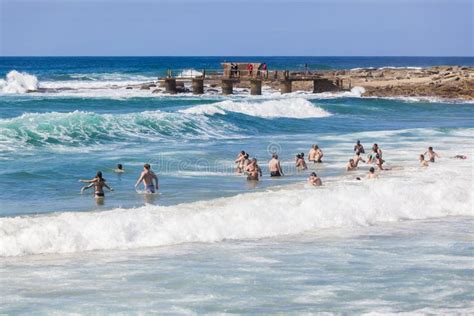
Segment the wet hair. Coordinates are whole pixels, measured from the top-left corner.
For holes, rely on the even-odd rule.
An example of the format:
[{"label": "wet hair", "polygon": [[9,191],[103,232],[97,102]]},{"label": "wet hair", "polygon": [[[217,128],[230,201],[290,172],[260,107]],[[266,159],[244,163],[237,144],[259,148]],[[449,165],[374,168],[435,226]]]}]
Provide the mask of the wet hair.
[{"label": "wet hair", "polygon": [[314,172],[313,171],[310,175],[310,176],[317,177],[317,174]]},{"label": "wet hair", "polygon": [[247,154],[244,152],[246,151],[241,150],[243,151],[239,152],[243,155]]},{"label": "wet hair", "polygon": [[144,168],[148,170],[150,170],[151,167],[150,164],[146,163],[145,165],[144,163]]},{"label": "wet hair", "polygon": [[117,164],[117,169],[122,170],[123,168],[122,164]]},{"label": "wet hair", "polygon": [[296,154],[296,158],[301,158],[301,154]]},{"label": "wet hair", "polygon": [[357,140],[357,144],[360,144],[360,140]]},{"label": "wet hair", "polygon": [[419,157],[420,158],[423,160],[425,159],[424,155],[422,154],[420,154]]},{"label": "wet hair", "polygon": [[355,161],[351,158],[350,160],[349,158],[349,162],[353,162]]},{"label": "wet hair", "polygon": [[369,170],[370,173],[374,173],[375,171],[374,167],[371,167]]},{"label": "wet hair", "polygon": [[273,155],[272,153],[272,158],[278,159],[278,156],[275,152]]},{"label": "wet hair", "polygon": [[102,176],[102,172],[101,171],[97,171],[96,175],[96,179],[97,178],[102,181],[106,181],[105,180]]},{"label": "wet hair", "polygon": [[431,151],[433,150],[433,147],[430,146],[428,149]]},{"label": "wet hair", "polygon": [[257,159],[255,157],[251,159],[251,161],[256,163],[257,161]]},{"label": "wet hair", "polygon": [[315,146],[314,144],[314,148],[317,149],[320,147],[316,144]]},{"label": "wet hair", "polygon": [[361,178],[360,177],[356,177],[356,180],[361,180]]},{"label": "wet hair", "polygon": [[304,157],[304,153],[300,153],[300,156],[303,158]]},{"label": "wet hair", "polygon": [[247,159],[249,158],[249,154],[247,153],[243,156]]}]

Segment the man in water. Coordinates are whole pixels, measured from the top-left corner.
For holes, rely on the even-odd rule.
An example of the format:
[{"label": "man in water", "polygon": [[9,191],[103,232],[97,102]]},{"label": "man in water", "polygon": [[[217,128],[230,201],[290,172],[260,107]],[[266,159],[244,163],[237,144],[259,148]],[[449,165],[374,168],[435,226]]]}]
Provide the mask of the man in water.
[{"label": "man in water", "polygon": [[357,140],[357,142],[355,146],[354,147],[354,152],[359,153],[365,153],[364,147],[363,146],[360,141],[361,140]]},{"label": "man in water", "polygon": [[114,170],[115,173],[123,173],[126,171],[123,169],[123,165],[121,164],[117,164],[117,168],[115,169]]},{"label": "man in water", "polygon": [[151,170],[151,166],[147,163],[145,164],[144,165],[144,169],[140,176],[135,185],[135,189],[143,180],[145,187],[145,191],[148,193],[154,193],[159,189],[158,178],[156,174]]},{"label": "man in water", "polygon": [[301,171],[302,170],[306,170],[307,168],[306,161],[305,163],[304,157],[304,153],[301,153],[296,155],[296,160],[295,162],[297,170]]},{"label": "man in water", "polygon": [[376,153],[375,160],[376,164],[379,169],[380,170],[384,170],[383,165],[384,161],[381,157],[381,155],[377,154]]},{"label": "man in water", "polygon": [[314,186],[320,186],[322,185],[322,181],[317,175],[315,172],[312,172],[308,180],[309,183]]},{"label": "man in water", "polygon": [[428,167],[429,165],[428,161],[425,160],[425,156],[422,154],[419,155],[420,166],[424,167]]},{"label": "man in water", "polygon": [[369,173],[367,174],[367,178],[370,179],[376,179],[377,177],[377,175],[375,173],[375,169],[376,168],[372,167],[369,169]]},{"label": "man in water", "polygon": [[252,158],[249,163],[245,170],[247,172],[248,176],[247,175],[247,180],[252,181],[258,181],[259,179],[259,175],[260,177],[262,176],[262,172],[260,167],[258,166],[256,158]]},{"label": "man in water", "polygon": [[376,155],[380,155],[378,156],[382,157],[382,151],[379,147],[377,143],[373,143],[375,144],[372,147],[372,152],[368,157],[368,162],[366,163],[373,163],[375,161]]},{"label": "man in water", "polygon": [[308,156],[308,160],[313,162],[314,163],[321,163],[322,161],[323,153],[322,151],[317,144],[313,144]]},{"label": "man in water", "polygon": [[353,159],[349,159],[349,161],[346,167],[346,171],[356,170],[355,169],[357,168],[357,164],[355,163]]},{"label": "man in water", "polygon": [[428,151],[423,154],[426,155],[428,154],[429,158],[429,162],[435,163],[433,162],[435,162],[435,158],[440,158],[440,157],[435,151],[434,153],[433,147],[430,146],[428,149]]},{"label": "man in water", "polygon": [[90,180],[79,180],[79,182],[85,183],[89,183],[89,185],[85,186],[81,189],[81,193],[90,188],[94,185],[95,191],[95,198],[98,199],[103,199],[105,196],[103,189],[105,186],[109,191],[113,191],[113,189],[106,184],[106,180],[102,177],[102,172],[98,171],[96,174],[95,178],[94,178]]},{"label": "man in water", "polygon": [[273,154],[272,157],[272,158],[269,162],[269,166],[270,176],[273,177],[278,177],[283,176],[283,174],[278,156],[277,154]]}]

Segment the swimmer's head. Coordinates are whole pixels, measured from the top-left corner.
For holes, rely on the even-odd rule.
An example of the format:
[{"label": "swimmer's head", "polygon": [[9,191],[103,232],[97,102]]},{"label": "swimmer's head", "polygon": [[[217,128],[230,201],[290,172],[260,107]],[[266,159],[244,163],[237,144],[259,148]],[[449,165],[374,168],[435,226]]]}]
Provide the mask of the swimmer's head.
[{"label": "swimmer's head", "polygon": [[144,169],[149,170],[150,170],[151,167],[150,164],[146,163],[145,165],[144,163]]},{"label": "swimmer's head", "polygon": [[375,171],[374,167],[371,167],[369,170],[370,173],[374,173]]},{"label": "swimmer's head", "polygon": [[360,140],[357,140],[357,145],[360,145]]},{"label": "swimmer's head", "polygon": [[360,177],[356,177],[356,180],[361,180],[361,178]]},{"label": "swimmer's head", "polygon": [[249,154],[247,153],[243,156],[247,159],[249,158]]},{"label": "swimmer's head", "polygon": [[297,159],[301,158],[301,154],[296,154],[296,158],[299,158]]},{"label": "swimmer's head", "polygon": [[317,177],[317,174],[314,172],[313,171],[310,175],[310,176],[315,177]]},{"label": "swimmer's head", "polygon": [[242,150],[240,153],[241,155],[245,155],[245,151]]},{"label": "swimmer's head", "polygon": [[353,159],[349,159],[349,162],[352,163],[355,161]]},{"label": "swimmer's head", "polygon": [[428,149],[430,151],[434,150],[432,149],[434,148],[430,146]]},{"label": "swimmer's head", "polygon": [[272,158],[277,159],[278,159],[278,156],[275,152],[273,155],[272,153]]},{"label": "swimmer's head", "polygon": [[300,153],[300,156],[303,158],[304,157],[304,153]]},{"label": "swimmer's head", "polygon": [[424,160],[425,158],[423,154],[420,154],[419,157],[420,160]]},{"label": "swimmer's head", "polygon": [[97,171],[96,176],[96,178],[99,178],[100,180],[104,180],[102,176],[102,172],[101,171]]},{"label": "swimmer's head", "polygon": [[257,162],[257,159],[256,158],[252,158],[251,161],[255,163]]},{"label": "swimmer's head", "polygon": [[122,170],[123,168],[122,164],[117,164],[117,169]]}]

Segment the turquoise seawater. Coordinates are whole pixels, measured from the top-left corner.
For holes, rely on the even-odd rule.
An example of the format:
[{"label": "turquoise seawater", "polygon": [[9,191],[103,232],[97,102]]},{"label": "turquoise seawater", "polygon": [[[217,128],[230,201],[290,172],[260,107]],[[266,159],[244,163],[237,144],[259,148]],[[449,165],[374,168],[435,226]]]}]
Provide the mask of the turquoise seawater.
[{"label": "turquoise seawater", "polygon": [[[164,74],[168,68],[182,71],[218,68],[223,61],[267,61],[269,68],[286,69],[342,69],[361,67],[425,67],[435,65],[474,65],[474,58],[386,57],[244,57],[155,57],[91,58],[0,58],[0,122],[0,273],[2,302],[0,312],[13,313],[81,312],[86,313],[128,312],[211,313],[271,313],[298,314],[308,312],[353,313],[379,312],[472,313],[473,255],[472,196],[474,112],[473,103],[425,98],[360,98],[360,90],[330,94],[295,93],[284,95],[267,89],[262,96],[250,97],[247,91],[238,90],[235,96],[224,97],[211,91],[201,96],[186,94],[173,96],[126,87],[150,81]],[[355,181],[356,176],[364,177],[369,167],[364,164],[351,174],[344,169],[358,138],[368,150],[374,142],[382,147],[389,171],[381,172],[377,181]],[[305,184],[309,172],[298,172],[294,167],[294,157],[316,143],[325,151],[324,164],[309,167],[323,178],[324,188],[312,188]],[[262,180],[253,185],[234,173],[234,158],[241,149],[258,159],[264,173]],[[78,179],[92,178],[99,169],[115,191],[106,193],[105,202],[98,204],[90,194],[81,194]],[[136,193],[133,187],[145,163],[150,163],[160,178],[160,195],[151,196]],[[266,165],[273,151],[279,153],[286,177],[270,180]],[[431,145],[442,157],[428,168],[420,168],[416,159]],[[37,84],[39,92],[27,93],[21,88]],[[112,171],[119,162],[127,171],[121,175]],[[467,160],[451,159],[456,154],[467,155]]]}]

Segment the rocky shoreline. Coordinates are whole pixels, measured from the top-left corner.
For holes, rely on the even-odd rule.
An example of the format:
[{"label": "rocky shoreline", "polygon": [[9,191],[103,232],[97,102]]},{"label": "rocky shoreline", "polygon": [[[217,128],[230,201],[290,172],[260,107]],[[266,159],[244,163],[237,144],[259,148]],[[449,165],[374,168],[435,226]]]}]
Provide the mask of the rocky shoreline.
[{"label": "rocky shoreline", "polygon": [[[388,97],[400,97],[404,96],[415,97],[437,97],[445,99],[474,100],[474,67],[444,66],[436,66],[438,67],[420,68],[397,68],[359,69],[325,72],[324,76],[330,79],[342,78],[344,82],[344,88],[348,89],[351,87],[359,86],[365,89],[363,96]],[[300,82],[299,85],[306,85],[305,90],[310,90],[312,87],[310,83],[306,83]]]}]

